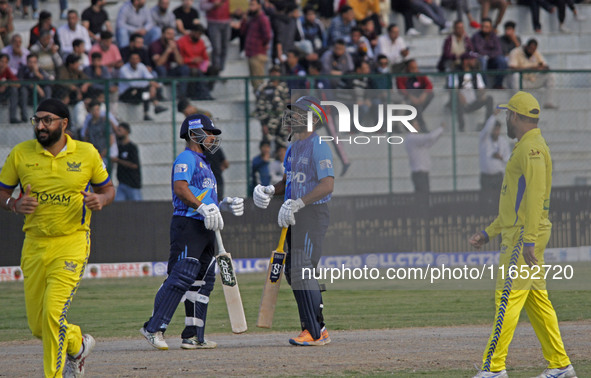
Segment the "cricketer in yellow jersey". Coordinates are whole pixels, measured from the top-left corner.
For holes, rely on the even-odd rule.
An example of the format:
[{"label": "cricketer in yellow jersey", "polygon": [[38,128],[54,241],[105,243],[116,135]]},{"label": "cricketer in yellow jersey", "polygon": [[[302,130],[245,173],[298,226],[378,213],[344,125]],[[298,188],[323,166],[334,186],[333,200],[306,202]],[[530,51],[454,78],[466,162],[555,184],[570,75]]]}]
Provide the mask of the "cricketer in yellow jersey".
[{"label": "cricketer in yellow jersey", "polygon": [[[504,266],[504,275],[498,272],[495,296],[496,310],[495,323],[483,356],[482,370],[474,377],[507,377],[505,362],[508,351],[521,311],[524,307],[542,347],[544,357],[548,362],[548,368],[538,377],[577,377],[566,353],[559,330],[556,313],[548,297],[543,269],[545,248],[550,238],[551,226],[548,216],[552,176],[552,162],[548,145],[537,127],[540,111],[539,103],[531,94],[520,91],[511,98],[508,103],[498,107],[507,110],[507,135],[518,140],[507,164],[501,192],[498,217],[483,231],[475,234],[469,239],[470,244],[478,248],[500,234],[502,238],[499,266]],[[509,270],[512,266],[519,273],[516,279],[512,279]]]},{"label": "cricketer in yellow jersey", "polygon": [[[70,116],[67,106],[55,99],[48,99],[40,103],[35,114],[31,119],[36,138],[19,144],[13,148],[0,172],[0,204],[4,209],[25,215],[24,228],[25,236],[20,264],[24,274],[24,285],[26,308],[29,326],[34,336],[42,339],[44,354],[44,373],[46,377],[81,376],[84,372],[84,361],[96,343],[91,335],[82,335],[79,327],[67,322],[67,312],[84,271],[90,250],[90,224],[91,212],[100,210],[114,200],[115,190],[98,152],[91,144],[73,140],[65,132]],[[21,194],[17,200],[11,196],[14,188],[21,184]]]}]

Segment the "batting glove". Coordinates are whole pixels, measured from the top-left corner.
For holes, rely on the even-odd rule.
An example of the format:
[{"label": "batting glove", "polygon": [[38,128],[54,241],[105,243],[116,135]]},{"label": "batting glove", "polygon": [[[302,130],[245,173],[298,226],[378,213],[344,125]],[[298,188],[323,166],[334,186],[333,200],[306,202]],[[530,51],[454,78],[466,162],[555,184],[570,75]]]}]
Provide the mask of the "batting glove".
[{"label": "batting glove", "polygon": [[256,206],[263,209],[266,209],[270,202],[272,197],[275,192],[275,189],[273,185],[263,186],[258,184],[253,191],[253,199]]},{"label": "batting glove", "polygon": [[224,222],[221,214],[218,207],[214,204],[201,204],[197,210],[197,211],[204,216],[204,221],[206,229],[214,231],[222,230],[224,226]]},{"label": "batting glove", "polygon": [[244,211],[244,199],[239,197],[226,197],[220,202],[219,207],[220,211],[231,212],[235,216],[239,216],[243,215]]},{"label": "batting glove", "polygon": [[294,214],[305,206],[304,202],[299,198],[296,200],[289,199],[285,201],[280,210],[278,216],[278,223],[280,227],[288,227],[296,223]]}]

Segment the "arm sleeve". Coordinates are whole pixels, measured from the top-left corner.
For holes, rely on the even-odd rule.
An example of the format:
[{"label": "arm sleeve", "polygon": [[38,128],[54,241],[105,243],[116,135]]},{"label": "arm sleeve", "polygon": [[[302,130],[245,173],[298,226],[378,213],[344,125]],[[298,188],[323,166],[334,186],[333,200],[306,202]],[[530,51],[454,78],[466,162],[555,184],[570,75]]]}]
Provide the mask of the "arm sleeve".
[{"label": "arm sleeve", "polygon": [[103,160],[100,155],[96,148],[91,148],[91,158],[93,165],[92,176],[90,181],[93,186],[102,186],[106,184],[111,180],[106,169],[104,165]]},{"label": "arm sleeve", "polygon": [[324,143],[314,144],[313,151],[313,158],[316,165],[316,172],[319,180],[320,180],[326,177],[334,177],[333,160],[332,153],[328,144]]},{"label": "arm sleeve", "polygon": [[192,176],[195,169],[195,159],[187,153],[181,153],[177,159],[174,164],[173,173],[173,181],[186,181],[187,183],[191,183]]},{"label": "arm sleeve", "polygon": [[544,156],[542,152],[535,147],[530,150],[528,154],[523,157],[521,161],[526,183],[524,198],[525,212],[524,241],[525,245],[534,245],[538,235],[538,230],[543,210],[544,198],[546,191],[546,165]]},{"label": "arm sleeve", "polygon": [[8,189],[13,189],[17,186],[19,182],[19,178],[18,173],[16,168],[17,158],[15,153],[13,149],[6,159],[5,163],[0,172],[0,187]]},{"label": "arm sleeve", "polygon": [[484,232],[486,236],[489,240],[494,238],[500,233],[501,229],[498,215],[493,222],[484,230]]}]

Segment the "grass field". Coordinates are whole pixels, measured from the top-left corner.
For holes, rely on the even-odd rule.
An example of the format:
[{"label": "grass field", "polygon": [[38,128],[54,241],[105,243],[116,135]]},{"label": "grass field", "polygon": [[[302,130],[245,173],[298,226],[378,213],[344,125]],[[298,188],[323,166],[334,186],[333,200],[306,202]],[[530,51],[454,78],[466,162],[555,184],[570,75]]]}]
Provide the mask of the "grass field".
[{"label": "grass field", "polygon": [[[384,329],[416,327],[440,327],[466,325],[492,325],[494,306],[494,293],[489,290],[465,290],[461,291],[421,290],[410,291],[392,290],[355,291],[351,290],[330,290],[324,293],[325,317],[331,330]],[[83,330],[99,338],[138,337],[138,330],[151,313],[154,296],[163,278],[147,277],[138,278],[83,280],[69,312],[68,320],[81,326]],[[22,282],[0,283],[0,341],[27,340],[32,339],[27,326]],[[591,319],[591,307],[589,303],[589,291],[556,291],[550,293],[560,321],[574,321]],[[239,275],[239,281],[250,333],[269,332],[255,327],[264,276],[260,274]],[[299,332],[299,324],[296,305],[288,285],[283,282],[275,315],[273,331]],[[207,333],[230,333],[227,311],[221,288],[218,281],[211,297],[207,321]],[[180,306],[166,334],[177,335],[183,329],[184,312]],[[591,377],[591,359],[582,359],[576,367],[580,377]],[[448,371],[437,373],[437,377],[455,377],[463,374]],[[432,375],[434,371],[416,372],[417,376]],[[383,375],[381,371],[366,372],[363,374]],[[359,375],[352,370],[345,375]],[[521,320],[527,322],[527,317],[524,313]],[[524,373],[529,371],[520,369]]]}]

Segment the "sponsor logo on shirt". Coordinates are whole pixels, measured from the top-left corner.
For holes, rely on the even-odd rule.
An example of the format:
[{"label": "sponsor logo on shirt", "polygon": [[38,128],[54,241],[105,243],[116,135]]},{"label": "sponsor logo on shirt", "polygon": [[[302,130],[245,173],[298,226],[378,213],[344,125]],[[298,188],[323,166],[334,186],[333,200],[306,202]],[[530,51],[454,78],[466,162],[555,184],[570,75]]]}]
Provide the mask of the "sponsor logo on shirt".
[{"label": "sponsor logo on shirt", "polygon": [[186,164],[176,164],[174,168],[174,173],[183,173],[188,171],[188,165]]},{"label": "sponsor logo on shirt", "polygon": [[215,184],[213,180],[210,178],[206,178],[208,177],[204,178],[202,185],[205,188],[214,188]]},{"label": "sponsor logo on shirt", "polygon": [[333,168],[333,166],[331,160],[327,159],[319,161],[320,170],[321,169],[329,169]]},{"label": "sponsor logo on shirt", "polygon": [[65,206],[69,206],[71,199],[71,195],[62,194],[58,194],[43,192],[38,192],[32,191],[32,195],[36,197],[37,200],[40,205],[45,204]]},{"label": "sponsor logo on shirt", "polygon": [[40,170],[43,168],[38,164],[40,163],[28,163],[24,165],[26,166],[24,167],[29,168],[33,170]]},{"label": "sponsor logo on shirt", "polygon": [[70,261],[64,261],[65,266],[64,267],[63,269],[68,271],[75,272],[78,264],[74,263],[73,261],[69,262]]},{"label": "sponsor logo on shirt", "polygon": [[77,162],[67,162],[67,167],[68,165],[67,171],[74,172],[81,172],[81,162],[75,163]]}]

